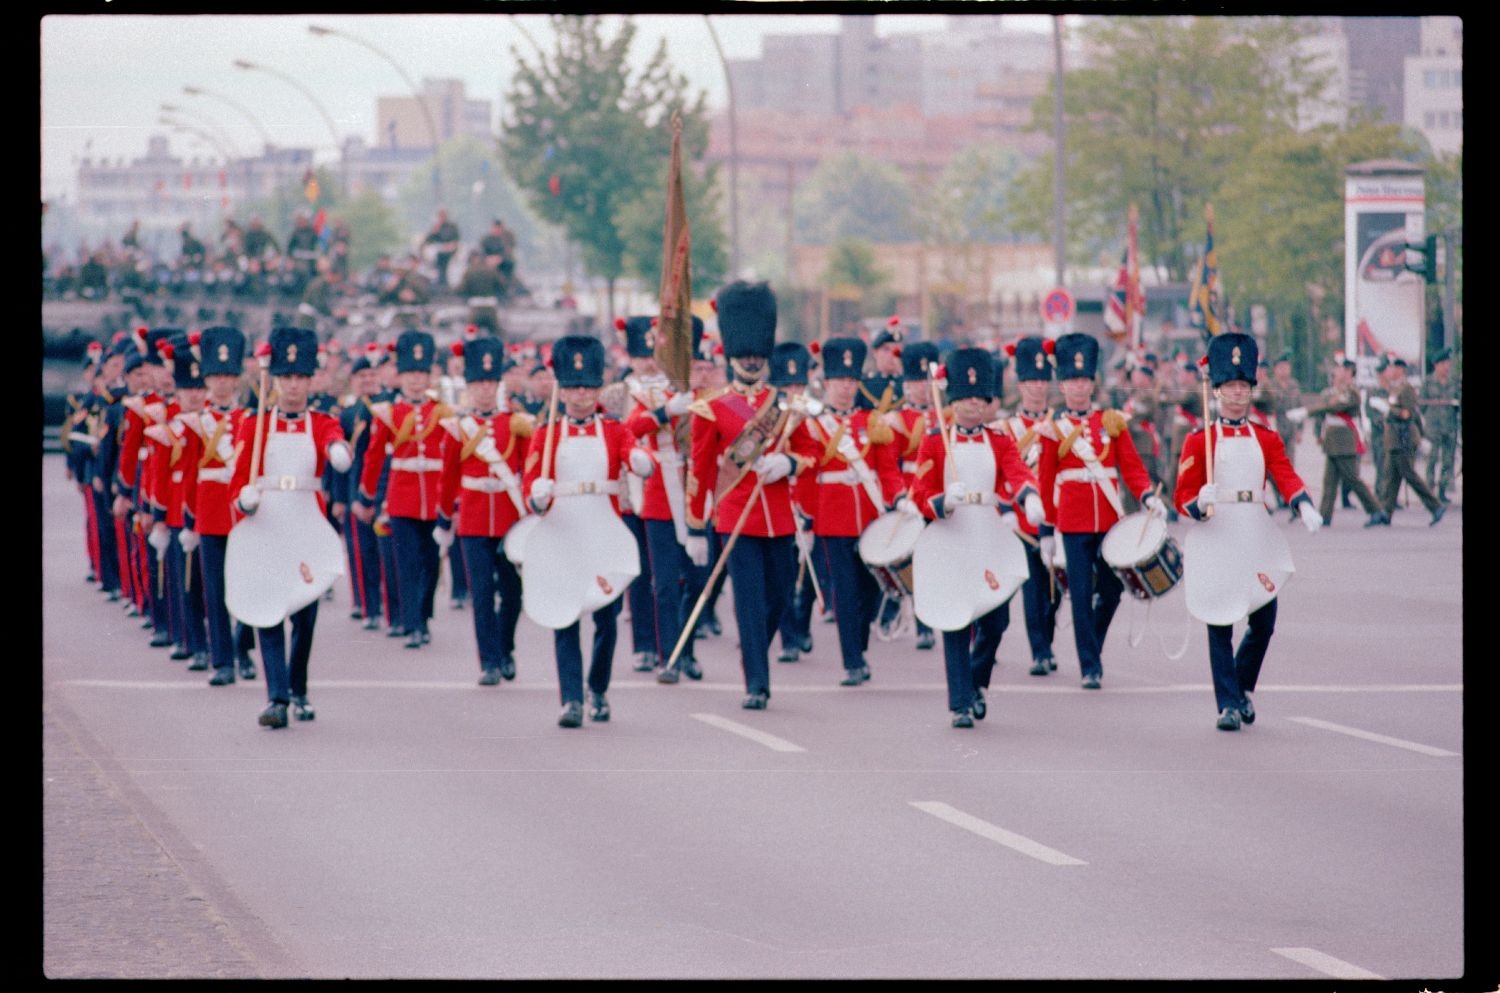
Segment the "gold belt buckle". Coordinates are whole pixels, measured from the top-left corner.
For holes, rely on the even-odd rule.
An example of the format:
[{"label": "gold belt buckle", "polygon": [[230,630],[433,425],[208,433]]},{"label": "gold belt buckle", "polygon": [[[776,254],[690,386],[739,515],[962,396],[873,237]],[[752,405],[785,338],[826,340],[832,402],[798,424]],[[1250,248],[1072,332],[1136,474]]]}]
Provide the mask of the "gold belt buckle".
[{"label": "gold belt buckle", "polygon": [[1241,490],[1236,492],[1236,497],[1238,502],[1252,502],[1254,498],[1253,491]]},{"label": "gold belt buckle", "polygon": [[579,493],[584,494],[593,494],[598,492],[598,484],[594,481],[590,480],[580,483]]}]

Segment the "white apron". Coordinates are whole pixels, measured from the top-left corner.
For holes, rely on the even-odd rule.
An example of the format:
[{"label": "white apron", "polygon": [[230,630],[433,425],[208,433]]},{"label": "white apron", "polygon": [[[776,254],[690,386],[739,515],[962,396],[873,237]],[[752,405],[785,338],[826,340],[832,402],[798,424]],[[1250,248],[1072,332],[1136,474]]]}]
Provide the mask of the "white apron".
[{"label": "white apron", "polygon": [[[948,510],[948,517],[931,522],[919,535],[913,554],[913,605],[917,618],[935,630],[959,631],[1010,599],[1029,576],[1024,548],[1014,530],[1014,517],[1000,515],[993,502],[960,505]],[[953,446],[954,472],[972,493],[994,494],[997,470],[992,446],[987,439],[980,443],[960,442]]]},{"label": "white apron", "polygon": [[[1192,526],[1185,540],[1183,573],[1188,611],[1197,619],[1211,625],[1233,625],[1277,596],[1295,570],[1289,547],[1264,506],[1265,467],[1262,450],[1254,437],[1214,437],[1214,480],[1219,496],[1211,518]],[[1250,491],[1254,498],[1245,503],[1234,499],[1236,492]]]},{"label": "white apron", "polygon": [[317,600],[346,572],[343,544],[319,508],[317,489],[284,489],[277,486],[280,480],[296,480],[303,485],[316,484],[317,458],[309,423],[307,432],[276,433],[274,412],[265,427],[264,475],[259,480],[261,494],[257,512],[238,521],[227,538],[225,557],[225,601],[230,616],[252,627],[276,627],[292,614]]},{"label": "white apron", "polygon": [[639,552],[635,538],[616,514],[608,493],[569,493],[571,485],[607,481],[609,464],[601,421],[596,421],[593,436],[559,437],[555,454],[556,493],[551,508],[532,525],[519,553],[524,561],[523,612],[536,623],[550,629],[562,629],[615,600],[640,573]]}]

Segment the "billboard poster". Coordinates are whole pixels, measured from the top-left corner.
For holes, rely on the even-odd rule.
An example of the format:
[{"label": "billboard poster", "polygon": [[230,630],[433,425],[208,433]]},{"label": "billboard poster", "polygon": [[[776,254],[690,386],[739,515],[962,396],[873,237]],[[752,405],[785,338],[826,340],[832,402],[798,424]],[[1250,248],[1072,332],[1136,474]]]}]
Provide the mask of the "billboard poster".
[{"label": "billboard poster", "polygon": [[1424,277],[1406,268],[1407,244],[1420,244],[1424,237],[1425,190],[1419,168],[1407,167],[1391,174],[1374,172],[1346,177],[1345,354],[1356,359],[1358,382],[1373,383],[1375,364],[1382,353],[1395,352],[1420,370],[1424,329]]}]

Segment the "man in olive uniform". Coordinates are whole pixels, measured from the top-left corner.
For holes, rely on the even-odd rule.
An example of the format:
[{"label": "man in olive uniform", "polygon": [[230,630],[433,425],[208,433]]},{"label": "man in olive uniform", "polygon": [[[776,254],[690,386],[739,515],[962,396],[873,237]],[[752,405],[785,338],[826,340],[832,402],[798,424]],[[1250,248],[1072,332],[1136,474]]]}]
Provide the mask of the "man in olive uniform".
[{"label": "man in olive uniform", "polygon": [[880,409],[883,413],[900,405],[903,390],[901,353],[904,337],[899,317],[893,316],[887,320],[887,326],[876,335],[870,346],[870,354],[873,367],[872,373],[863,379],[856,395],[856,409]]},{"label": "man in olive uniform", "polygon": [[1384,401],[1388,404],[1392,363],[1392,356],[1386,354],[1379,359],[1376,366],[1376,383],[1365,395],[1363,408],[1370,427],[1370,449],[1375,468],[1375,482],[1373,490],[1377,495],[1384,492],[1388,473],[1385,437],[1386,418],[1384,413],[1385,405],[1374,401]]},{"label": "man in olive uniform", "polygon": [[1387,380],[1388,398],[1372,397],[1369,404],[1379,411],[1386,421],[1384,436],[1386,475],[1379,496],[1388,518],[1394,508],[1401,482],[1405,481],[1432,515],[1430,525],[1436,525],[1444,515],[1447,507],[1438,500],[1415,470],[1413,463],[1422,437],[1422,423],[1420,403],[1416,389],[1405,377],[1407,367],[1404,360],[1398,357],[1390,361]]},{"label": "man in olive uniform", "polygon": [[1320,436],[1326,459],[1319,511],[1324,526],[1330,525],[1340,486],[1345,486],[1356,495],[1369,515],[1365,527],[1390,524],[1390,519],[1359,475],[1359,458],[1366,450],[1358,427],[1359,395],[1354,385],[1355,362],[1345,359],[1334,366],[1333,382],[1307,410],[1309,414],[1318,414],[1324,419]]},{"label": "man in olive uniform", "polygon": [[[1128,419],[1128,428],[1132,441],[1153,483],[1161,482],[1160,464],[1163,453],[1160,439],[1156,432],[1157,396],[1155,385],[1155,369],[1147,361],[1133,357],[1129,360],[1128,387],[1121,408]],[[1121,495],[1126,510],[1133,513],[1141,508],[1127,487]]]},{"label": "man in olive uniform", "polygon": [[1425,468],[1426,483],[1442,503],[1450,503],[1446,490],[1453,484],[1457,442],[1459,437],[1460,386],[1458,381],[1452,378],[1452,349],[1444,349],[1434,355],[1432,373],[1422,382],[1421,401],[1425,431],[1431,447]]}]

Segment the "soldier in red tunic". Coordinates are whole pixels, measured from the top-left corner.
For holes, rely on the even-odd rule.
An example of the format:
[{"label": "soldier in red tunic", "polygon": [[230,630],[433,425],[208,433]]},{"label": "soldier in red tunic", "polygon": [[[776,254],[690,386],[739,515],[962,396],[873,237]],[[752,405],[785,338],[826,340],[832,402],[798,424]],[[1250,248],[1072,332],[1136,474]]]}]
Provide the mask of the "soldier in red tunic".
[{"label": "soldier in red tunic", "polygon": [[1089,335],[1074,333],[1061,336],[1055,346],[1056,368],[1065,406],[1054,418],[1053,427],[1044,437],[1040,460],[1040,484],[1049,522],[1039,529],[1045,559],[1052,560],[1053,531],[1062,535],[1075,640],[1085,689],[1099,689],[1102,675],[1102,648],[1124,585],[1100,554],[1105,533],[1125,514],[1118,493],[1117,471],[1145,510],[1163,518],[1168,508],[1151,490],[1152,482],[1129,436],[1127,420],[1121,411],[1092,408],[1099,354],[1098,341]]}]

